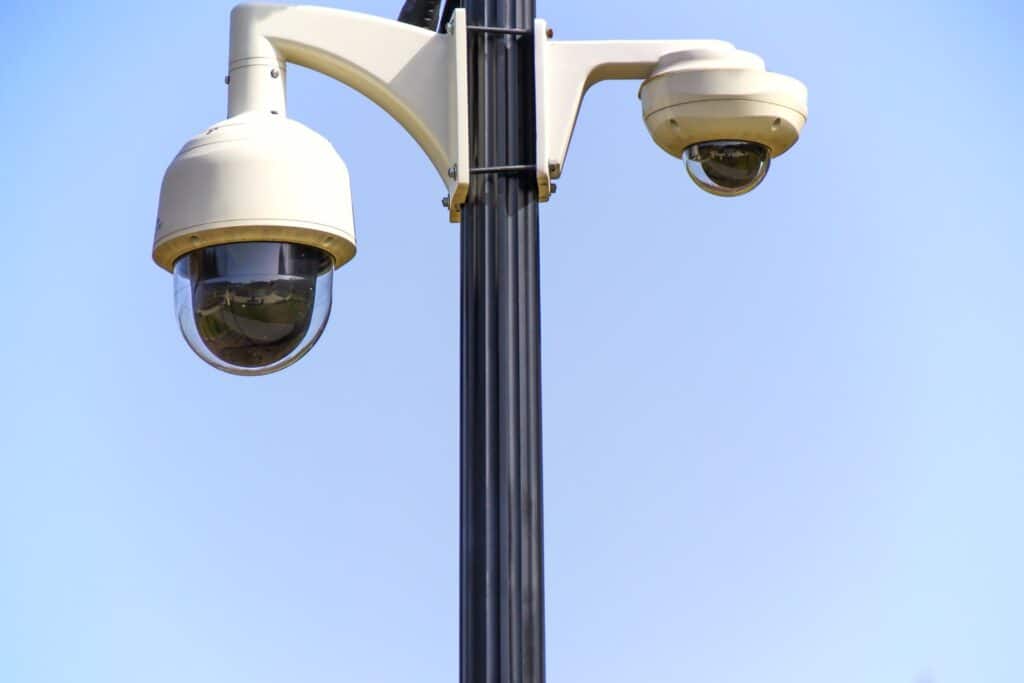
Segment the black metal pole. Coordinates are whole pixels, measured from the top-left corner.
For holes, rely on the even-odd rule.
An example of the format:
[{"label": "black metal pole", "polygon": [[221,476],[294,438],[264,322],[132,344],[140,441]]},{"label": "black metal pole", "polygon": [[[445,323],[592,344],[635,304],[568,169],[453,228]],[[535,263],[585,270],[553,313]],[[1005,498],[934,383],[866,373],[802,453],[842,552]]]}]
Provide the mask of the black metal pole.
[{"label": "black metal pole", "polygon": [[[472,180],[461,228],[461,373],[461,446],[460,683],[544,683],[543,523],[542,517],[538,228],[536,183],[533,173],[506,171],[534,164],[535,98],[531,35],[475,30],[470,35],[470,104]],[[467,16],[470,26],[532,30],[535,13],[534,0],[466,0]]]}]

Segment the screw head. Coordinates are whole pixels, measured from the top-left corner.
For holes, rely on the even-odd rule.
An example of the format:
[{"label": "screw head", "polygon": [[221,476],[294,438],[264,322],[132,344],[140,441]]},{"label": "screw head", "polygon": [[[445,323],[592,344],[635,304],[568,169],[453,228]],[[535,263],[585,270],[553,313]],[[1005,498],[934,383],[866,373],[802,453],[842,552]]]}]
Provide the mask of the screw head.
[{"label": "screw head", "polygon": [[271,77],[275,79],[279,77],[280,76],[280,72],[277,68],[273,68],[270,73]]},{"label": "screw head", "polygon": [[446,196],[446,197],[443,198],[441,203],[444,208],[450,208],[450,198]]},{"label": "screw head", "polygon": [[454,179],[457,177],[457,167],[458,166],[454,165],[448,169],[448,174],[449,178]]}]

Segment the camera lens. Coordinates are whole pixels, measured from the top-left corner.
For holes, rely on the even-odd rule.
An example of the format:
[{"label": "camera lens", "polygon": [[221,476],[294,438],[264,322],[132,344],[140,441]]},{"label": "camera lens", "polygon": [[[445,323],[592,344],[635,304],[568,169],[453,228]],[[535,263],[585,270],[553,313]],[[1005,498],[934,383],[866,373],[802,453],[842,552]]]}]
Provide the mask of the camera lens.
[{"label": "camera lens", "polygon": [[175,303],[182,332],[192,349],[208,363],[227,372],[246,375],[267,374],[287,367],[305,354],[320,336],[330,314],[333,265],[331,257],[324,251],[304,245],[272,242],[250,242],[207,247],[187,254],[174,263]]},{"label": "camera lens", "polygon": [[749,192],[760,184],[769,169],[771,157],[770,150],[766,147],[757,143],[725,140],[701,143],[688,147],[684,153],[684,158],[689,175],[700,188],[710,193],[721,196],[736,196]]}]

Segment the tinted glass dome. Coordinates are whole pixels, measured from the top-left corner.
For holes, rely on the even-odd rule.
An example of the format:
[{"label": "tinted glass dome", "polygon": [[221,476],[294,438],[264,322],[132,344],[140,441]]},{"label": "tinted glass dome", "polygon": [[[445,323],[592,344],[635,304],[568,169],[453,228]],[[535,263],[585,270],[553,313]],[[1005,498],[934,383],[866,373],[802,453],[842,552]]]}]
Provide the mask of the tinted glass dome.
[{"label": "tinted glass dome", "polygon": [[701,143],[688,147],[684,153],[684,158],[689,175],[700,188],[712,194],[723,196],[736,196],[747,193],[759,185],[764,178],[770,166],[771,156],[770,150],[761,144],[743,141],[722,140]]},{"label": "tinted glass dome", "polygon": [[267,374],[287,367],[303,356],[320,336],[330,314],[333,265],[331,257],[325,251],[302,245],[273,242],[249,242],[208,247],[191,252],[177,261],[174,268],[175,305],[181,330],[192,349],[207,362],[220,369],[234,374],[251,375]]}]

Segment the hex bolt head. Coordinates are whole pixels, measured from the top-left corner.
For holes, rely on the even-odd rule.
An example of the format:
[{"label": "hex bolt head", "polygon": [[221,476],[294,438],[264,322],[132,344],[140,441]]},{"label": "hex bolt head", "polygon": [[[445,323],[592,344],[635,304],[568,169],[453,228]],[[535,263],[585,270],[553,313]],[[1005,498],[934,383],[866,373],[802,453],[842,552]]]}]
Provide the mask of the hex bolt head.
[{"label": "hex bolt head", "polygon": [[551,183],[550,186],[550,192],[552,195],[557,193],[557,191],[558,187],[556,183]]},{"label": "hex bolt head", "polygon": [[449,178],[454,179],[457,177],[457,167],[458,166],[454,165],[448,169],[448,174]]},{"label": "hex bolt head", "polygon": [[450,198],[446,196],[446,197],[443,198],[441,203],[444,208],[450,208]]},{"label": "hex bolt head", "polygon": [[226,75],[224,78],[224,81],[225,85],[231,84],[230,83],[230,75]]},{"label": "hex bolt head", "polygon": [[554,37],[554,29],[550,27],[548,27],[546,31],[546,37],[550,39]]},{"label": "hex bolt head", "polygon": [[270,73],[271,77],[275,79],[279,77],[280,76],[280,72],[277,68],[273,68]]}]

